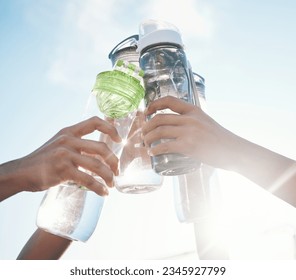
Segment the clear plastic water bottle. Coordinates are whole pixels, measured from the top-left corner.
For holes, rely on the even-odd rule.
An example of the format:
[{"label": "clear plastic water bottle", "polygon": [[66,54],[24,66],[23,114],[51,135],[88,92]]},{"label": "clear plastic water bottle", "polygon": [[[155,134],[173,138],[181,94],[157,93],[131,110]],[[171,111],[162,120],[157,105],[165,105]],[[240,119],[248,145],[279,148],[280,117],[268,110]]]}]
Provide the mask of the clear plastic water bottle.
[{"label": "clear plastic water bottle", "polygon": [[[176,176],[173,181],[174,189],[174,201],[176,213],[179,221],[183,223],[194,223],[199,222],[209,216],[210,205],[209,198],[209,191],[208,184],[205,184],[205,180],[208,174],[203,173],[203,164],[201,164],[201,167],[193,172]],[[205,106],[205,87],[204,78],[197,74],[198,73],[193,73],[195,89],[194,87],[193,91],[193,95],[195,100],[197,100],[201,107]]]},{"label": "clear plastic water bottle", "polygon": [[[226,244],[222,244],[220,240],[221,230],[216,223],[216,212],[222,204],[222,199],[217,170],[211,166],[202,163],[199,169],[191,173],[177,176],[173,179],[174,195],[174,200],[175,208],[178,220],[183,223],[193,223],[194,225],[196,246],[198,255],[200,260],[215,259],[227,259],[229,258]],[[195,85],[194,97],[199,100],[200,106],[207,113],[207,108],[205,93],[205,81],[203,77],[196,73],[193,73]]]},{"label": "clear plastic water bottle", "polygon": [[[86,242],[92,235],[98,223],[105,201],[105,197],[100,196],[84,187],[79,185],[74,182],[68,181],[69,182],[64,182],[47,190],[42,200],[37,213],[36,223],[38,227],[48,232],[70,240]],[[100,114],[95,98],[91,98],[92,104],[88,102],[91,108],[95,110],[90,114],[85,112],[83,116],[83,120],[91,116]],[[100,133],[96,132],[84,137],[85,138],[96,141],[100,139]],[[95,179],[105,184],[103,179],[95,175],[93,175]],[[80,170],[92,175],[89,171],[79,168]]]},{"label": "clear plastic water bottle", "polygon": [[194,82],[196,89],[195,98],[197,98],[199,99],[199,103],[201,108],[202,109],[206,112],[207,111],[205,91],[205,81],[204,77],[194,72],[193,71],[193,76]]},{"label": "clear plastic water bottle", "polygon": [[[140,23],[140,30],[138,48],[140,55],[140,66],[144,73],[145,101],[147,106],[152,101],[165,96],[173,96],[190,103],[195,104],[193,96],[193,76],[185,53],[183,47],[181,36],[176,27],[168,23],[152,20],[148,20]],[[173,153],[169,154],[158,155],[152,157],[152,165],[154,170],[161,175],[178,175],[192,172],[198,168],[200,163],[193,158],[180,154]],[[156,113],[174,113],[169,110],[163,110]],[[161,139],[160,142],[175,141],[171,139]],[[156,141],[152,146],[158,144]]]},{"label": "clear plastic water bottle", "polygon": [[[93,233],[97,225],[103,206],[105,198],[100,196],[84,187],[72,182],[65,182],[49,189],[46,193],[39,208],[36,222],[38,227],[53,234],[72,240],[76,240],[86,242]],[[144,95],[143,85],[141,83],[141,71],[136,71],[136,66],[120,61],[116,65],[115,69],[99,73],[90,99],[92,108],[96,108],[94,115],[104,114],[114,124],[122,138],[126,138],[133,120],[132,114],[138,107]],[[93,140],[107,141],[107,136],[101,133],[100,136],[92,136]],[[118,144],[116,151],[118,156],[122,149],[122,145]],[[103,184],[106,184],[101,177],[93,176]],[[92,175],[88,170],[83,171]],[[109,143],[113,142],[109,138]]]},{"label": "clear plastic water bottle", "polygon": [[[142,129],[145,119],[143,112],[145,107],[144,102],[144,98],[140,103],[128,135],[126,144],[123,148],[120,158],[119,175],[115,177],[115,186],[120,192],[132,194],[140,194],[158,190],[161,186],[164,178],[153,171],[151,164],[150,157],[147,152],[147,147],[143,146],[143,141],[141,135]],[[134,35],[125,39],[115,46],[109,55],[113,67],[119,60],[123,60],[133,64],[139,67],[139,54],[136,50],[138,41],[138,35]]]},{"label": "clear plastic water bottle", "polygon": [[208,191],[205,187],[203,183],[203,179],[201,169],[198,169],[197,171],[186,174],[181,175],[174,177],[173,183],[174,191],[174,201],[175,209],[179,222],[184,223],[194,223],[198,222],[203,219],[207,218],[209,215],[209,208]]},{"label": "clear plastic water bottle", "polygon": [[[189,223],[193,222],[198,223],[212,215],[212,207],[214,202],[218,203],[220,192],[216,169],[203,163],[202,163],[199,169],[191,173],[177,176],[174,181],[174,196],[176,213],[180,222]],[[201,108],[207,113],[205,91],[205,79],[200,75],[196,73],[193,73],[195,86],[194,94],[194,98],[198,100]]]},{"label": "clear plastic water bottle", "polygon": [[137,51],[137,46],[139,37],[138,33],[134,35],[130,36],[123,40],[114,47],[110,52],[108,56],[108,57],[111,61],[113,67],[115,66],[117,61],[120,60],[126,61],[135,65],[139,66],[139,55]]},{"label": "clear plastic water bottle", "polygon": [[36,222],[38,227],[53,234],[72,240],[86,242],[90,237],[96,228],[104,203],[104,198],[91,191],[88,190],[74,183],[64,183],[49,189],[46,193],[39,208]]}]

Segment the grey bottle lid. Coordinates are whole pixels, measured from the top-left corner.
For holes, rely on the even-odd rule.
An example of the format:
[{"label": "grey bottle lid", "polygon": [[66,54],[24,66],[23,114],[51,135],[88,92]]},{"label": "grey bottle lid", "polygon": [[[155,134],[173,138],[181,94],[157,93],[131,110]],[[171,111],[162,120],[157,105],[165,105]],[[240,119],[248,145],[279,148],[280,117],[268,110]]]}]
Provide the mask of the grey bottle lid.
[{"label": "grey bottle lid", "polygon": [[163,21],[153,20],[145,20],[140,24],[139,29],[139,38],[137,51],[140,52],[147,47],[152,45],[156,45],[162,43],[169,43],[177,45],[183,47],[183,44],[180,32],[174,25]]}]

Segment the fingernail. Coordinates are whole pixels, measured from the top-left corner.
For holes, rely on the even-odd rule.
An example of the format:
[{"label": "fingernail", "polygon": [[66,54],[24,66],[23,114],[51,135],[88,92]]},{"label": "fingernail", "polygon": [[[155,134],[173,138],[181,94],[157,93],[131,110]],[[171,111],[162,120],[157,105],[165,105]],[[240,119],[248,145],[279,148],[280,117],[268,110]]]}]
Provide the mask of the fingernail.
[{"label": "fingernail", "polygon": [[151,150],[152,149],[147,149],[147,152],[149,156],[153,156],[153,154]]},{"label": "fingernail", "polygon": [[104,195],[109,195],[109,189],[108,191],[107,187],[104,186],[103,191],[104,191]]}]

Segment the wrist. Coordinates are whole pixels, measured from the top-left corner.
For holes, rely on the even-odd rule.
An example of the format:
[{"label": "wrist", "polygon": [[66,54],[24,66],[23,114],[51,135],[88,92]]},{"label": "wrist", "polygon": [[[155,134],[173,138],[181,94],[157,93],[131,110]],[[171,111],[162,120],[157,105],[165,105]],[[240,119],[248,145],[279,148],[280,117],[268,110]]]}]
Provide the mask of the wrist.
[{"label": "wrist", "polygon": [[242,144],[243,139],[238,136],[230,131],[225,129],[226,128],[222,128],[222,132],[219,134],[218,139],[219,143],[217,145],[219,148],[216,155],[215,156],[215,161],[217,161],[216,167],[226,170],[231,171],[236,171],[240,154],[240,152],[242,148],[243,142]]},{"label": "wrist", "polygon": [[26,182],[26,178],[25,173],[21,171],[20,164],[20,159],[18,159],[0,165],[0,201],[1,201],[24,190],[25,190]]}]

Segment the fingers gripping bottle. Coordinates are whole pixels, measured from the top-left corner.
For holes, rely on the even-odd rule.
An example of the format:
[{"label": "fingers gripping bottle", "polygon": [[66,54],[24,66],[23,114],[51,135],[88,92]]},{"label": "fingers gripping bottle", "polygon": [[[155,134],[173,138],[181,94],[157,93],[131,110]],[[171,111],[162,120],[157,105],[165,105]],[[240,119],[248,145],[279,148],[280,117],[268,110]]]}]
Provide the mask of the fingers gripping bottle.
[{"label": "fingers gripping bottle", "polygon": [[[49,189],[46,193],[39,208],[36,222],[38,227],[51,233],[68,239],[86,242],[93,233],[97,225],[105,199],[84,187],[79,185],[74,182],[65,182]],[[120,135],[124,139],[133,119],[133,113],[138,107],[140,102],[144,96],[144,89],[140,79],[141,73],[135,71],[135,66],[118,61],[114,70],[102,72],[98,74],[92,95],[90,99],[95,104],[88,104],[95,109],[94,116],[102,113],[114,124]],[[103,179],[86,170],[80,170],[92,175],[103,184],[105,183]],[[94,140],[104,141],[106,137],[103,133]],[[119,155],[122,148],[119,143],[114,152]]]},{"label": "fingers gripping bottle", "polygon": [[102,138],[101,140],[107,143],[109,147],[119,159],[127,141],[129,132],[133,124],[140,103],[144,96],[144,91],[142,79],[143,71],[135,65],[126,61],[118,60],[115,65],[112,71],[106,71],[102,72],[97,75],[95,84],[92,92],[96,96],[97,104],[101,113],[103,113],[105,120],[114,125],[122,139],[122,143],[118,144],[113,142],[109,137]]},{"label": "fingers gripping bottle", "polygon": [[[147,20],[140,24],[140,30],[138,48],[140,55],[140,66],[144,73],[145,100],[146,106],[152,101],[165,96],[173,96],[190,103],[195,104],[193,96],[193,76],[183,48],[181,36],[177,28],[169,23],[151,20]],[[152,165],[154,170],[161,175],[178,175],[191,172],[199,168],[199,162],[192,158],[181,154],[173,153],[152,156]],[[156,113],[174,113],[167,109]],[[160,142],[175,141],[172,139],[161,139]],[[160,141],[156,141],[152,145],[157,145]]]},{"label": "fingers gripping bottle", "polygon": [[[120,156],[119,173],[115,178],[115,186],[120,192],[132,194],[140,194],[154,191],[160,188],[164,178],[153,171],[151,164],[150,157],[148,154],[147,149],[144,145],[141,135],[142,131],[142,127],[145,121],[144,113],[143,112],[145,107],[144,103],[144,99],[142,99],[133,120],[127,139],[126,143]],[[114,47],[109,56],[113,67],[118,61],[123,60],[139,67],[139,55],[137,51],[138,35],[134,35],[125,39]]]}]

